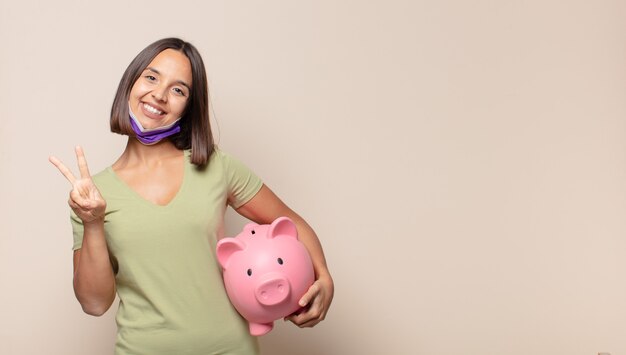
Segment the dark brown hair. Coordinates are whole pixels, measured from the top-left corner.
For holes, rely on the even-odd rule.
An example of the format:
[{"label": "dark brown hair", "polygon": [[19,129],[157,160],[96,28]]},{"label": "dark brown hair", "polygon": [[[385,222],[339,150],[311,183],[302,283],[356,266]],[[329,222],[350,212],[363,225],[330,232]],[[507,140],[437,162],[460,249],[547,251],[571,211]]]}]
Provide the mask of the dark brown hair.
[{"label": "dark brown hair", "polygon": [[205,67],[199,52],[193,45],[178,38],[165,38],[152,43],[140,52],[132,61],[122,76],[111,108],[110,127],[112,132],[126,135],[134,136],[129,117],[128,102],[131,89],[143,71],[155,57],[165,49],[172,49],[180,51],[190,60],[192,72],[192,89],[180,125],[181,131],[169,138],[178,149],[191,149],[191,163],[203,168],[208,162],[209,158],[214,150],[214,143],[209,120],[208,97],[208,88]]}]

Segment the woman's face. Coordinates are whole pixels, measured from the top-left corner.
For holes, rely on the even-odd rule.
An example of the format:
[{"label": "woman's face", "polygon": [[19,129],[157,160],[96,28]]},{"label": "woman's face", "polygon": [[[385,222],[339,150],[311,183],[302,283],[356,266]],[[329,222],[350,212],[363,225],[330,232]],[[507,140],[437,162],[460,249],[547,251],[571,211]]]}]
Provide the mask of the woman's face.
[{"label": "woman's face", "polygon": [[190,96],[192,85],[192,74],[190,61],[183,53],[172,49],[166,49],[157,55],[143,71],[132,87],[129,97],[130,108],[143,127],[147,129],[156,128],[170,124],[182,116]]}]

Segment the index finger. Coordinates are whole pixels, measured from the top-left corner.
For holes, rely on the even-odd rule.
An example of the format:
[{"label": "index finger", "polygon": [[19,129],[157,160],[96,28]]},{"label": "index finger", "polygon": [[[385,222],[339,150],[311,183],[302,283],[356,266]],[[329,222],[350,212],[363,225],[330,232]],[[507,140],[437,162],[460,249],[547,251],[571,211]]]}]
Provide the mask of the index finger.
[{"label": "index finger", "polygon": [[76,179],[69,169],[63,164],[60,160],[53,156],[50,156],[49,159],[50,162],[57,167],[57,168],[66,178],[73,186],[74,184]]},{"label": "index finger", "polygon": [[81,178],[89,178],[90,174],[87,163],[82,147],[78,146],[76,146],[75,150],[78,163],[79,170],[80,172]]}]

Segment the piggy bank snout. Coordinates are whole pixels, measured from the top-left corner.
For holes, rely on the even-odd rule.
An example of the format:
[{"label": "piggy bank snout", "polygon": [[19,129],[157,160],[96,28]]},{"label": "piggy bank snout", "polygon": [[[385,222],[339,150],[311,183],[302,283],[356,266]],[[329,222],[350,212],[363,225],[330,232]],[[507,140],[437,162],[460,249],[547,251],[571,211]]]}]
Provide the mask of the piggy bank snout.
[{"label": "piggy bank snout", "polygon": [[273,306],[281,303],[287,300],[291,291],[291,287],[289,282],[283,275],[276,273],[270,273],[262,277],[257,284],[255,290],[255,295],[258,302],[266,306]]}]

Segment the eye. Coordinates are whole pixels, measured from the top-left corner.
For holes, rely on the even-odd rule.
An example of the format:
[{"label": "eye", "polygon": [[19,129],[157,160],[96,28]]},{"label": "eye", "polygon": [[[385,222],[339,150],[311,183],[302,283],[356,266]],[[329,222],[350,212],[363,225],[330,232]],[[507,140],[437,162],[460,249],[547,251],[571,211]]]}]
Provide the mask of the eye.
[{"label": "eye", "polygon": [[144,76],[147,80],[151,81],[155,81],[156,79],[156,77],[152,75],[146,75]]},{"label": "eye", "polygon": [[252,234],[254,235],[255,234],[255,230],[252,230],[251,233]]},{"label": "eye", "polygon": [[277,260],[278,264],[283,265],[284,262],[282,258],[278,258]]},{"label": "eye", "polygon": [[175,88],[173,89],[175,93],[181,96],[186,96],[184,91],[182,89],[178,88]]},{"label": "eye", "polygon": [[247,269],[247,275],[250,276],[252,275],[252,270],[251,269]]}]

